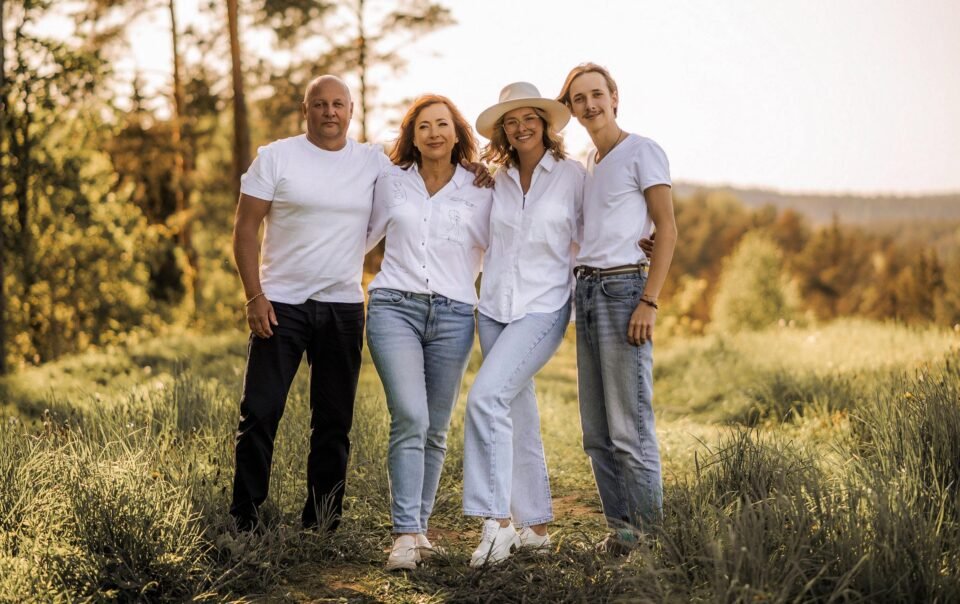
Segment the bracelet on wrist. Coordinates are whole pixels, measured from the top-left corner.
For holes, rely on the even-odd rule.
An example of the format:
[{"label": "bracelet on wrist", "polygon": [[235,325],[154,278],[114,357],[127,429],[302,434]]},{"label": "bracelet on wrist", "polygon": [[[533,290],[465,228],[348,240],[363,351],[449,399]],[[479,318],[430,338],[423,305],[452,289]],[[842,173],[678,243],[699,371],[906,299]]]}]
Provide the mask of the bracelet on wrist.
[{"label": "bracelet on wrist", "polygon": [[640,298],[640,302],[645,304],[655,309],[656,310],[658,310],[658,304],[654,301],[644,298]]},{"label": "bracelet on wrist", "polygon": [[246,301],[245,306],[248,307],[253,302],[260,297],[265,296],[265,293],[261,291],[261,292],[255,295]]}]

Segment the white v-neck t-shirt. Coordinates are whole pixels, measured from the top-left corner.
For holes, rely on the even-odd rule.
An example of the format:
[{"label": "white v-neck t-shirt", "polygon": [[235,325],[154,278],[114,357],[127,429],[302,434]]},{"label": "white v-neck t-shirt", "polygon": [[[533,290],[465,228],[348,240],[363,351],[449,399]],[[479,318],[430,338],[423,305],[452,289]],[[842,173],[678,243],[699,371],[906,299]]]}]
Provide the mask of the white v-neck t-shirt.
[{"label": "white v-neck t-shirt", "polygon": [[547,151],[534,170],[530,187],[524,196],[518,170],[512,167],[497,172],[491,216],[491,240],[485,256],[479,309],[485,315],[504,324],[519,319],[529,313],[549,313],[560,309],[570,297],[573,286],[572,262],[580,229],[584,168],[578,161],[567,159],[558,161]]},{"label": "white v-neck t-shirt", "polygon": [[268,300],[298,305],[309,299],[325,302],[363,302],[363,293],[361,284],[365,237],[372,204],[374,186],[380,171],[391,164],[380,147],[347,139],[345,147],[337,151],[324,150],[309,142],[305,134],[276,141],[259,149],[256,158],[241,179],[241,192],[270,202],[261,249],[260,279],[262,288]]},{"label": "white v-neck t-shirt", "polygon": [[644,237],[649,237],[653,226],[643,192],[654,185],[671,185],[668,159],[661,147],[650,139],[630,133],[599,162],[595,163],[596,151],[590,153],[586,169],[583,209],[583,238],[577,258],[577,264],[600,268],[609,268],[646,262],[646,256],[637,242]]},{"label": "white v-neck t-shirt", "polygon": [[415,164],[406,169],[392,166],[383,171],[377,181],[367,237],[367,249],[371,249],[386,236],[385,252],[380,271],[368,287],[368,291],[384,288],[423,294],[436,293],[456,301],[477,305],[476,281],[488,241],[492,190],[475,186],[473,174],[458,165],[451,180],[431,197]]}]

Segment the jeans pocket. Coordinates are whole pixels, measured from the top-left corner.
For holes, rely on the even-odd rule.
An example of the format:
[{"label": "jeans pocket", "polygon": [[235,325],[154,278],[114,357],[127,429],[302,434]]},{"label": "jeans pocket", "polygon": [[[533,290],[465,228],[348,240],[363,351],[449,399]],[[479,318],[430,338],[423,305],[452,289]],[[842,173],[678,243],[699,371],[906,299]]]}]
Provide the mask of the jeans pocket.
[{"label": "jeans pocket", "polygon": [[396,290],[381,288],[373,290],[370,294],[370,305],[377,304],[395,305],[400,303],[403,301],[404,297],[402,293]]},{"label": "jeans pocket", "polygon": [[474,316],[474,309],[473,305],[472,305],[451,300],[450,303],[450,308],[453,313],[464,316]]},{"label": "jeans pocket", "polygon": [[601,290],[607,297],[615,299],[631,300],[637,298],[642,292],[642,282],[635,279],[624,280],[624,279],[601,280],[600,285]]}]

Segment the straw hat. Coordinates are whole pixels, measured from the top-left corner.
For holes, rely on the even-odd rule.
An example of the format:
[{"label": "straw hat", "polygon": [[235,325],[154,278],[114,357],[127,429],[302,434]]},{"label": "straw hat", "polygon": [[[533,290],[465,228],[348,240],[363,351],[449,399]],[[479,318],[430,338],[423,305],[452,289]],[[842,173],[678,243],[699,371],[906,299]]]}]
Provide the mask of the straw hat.
[{"label": "straw hat", "polygon": [[504,87],[500,93],[499,102],[482,112],[477,119],[475,130],[489,140],[492,136],[496,122],[506,113],[518,108],[531,107],[543,110],[547,115],[548,128],[554,131],[560,131],[569,121],[571,114],[565,105],[555,100],[542,97],[538,90],[533,84],[526,82],[515,82]]}]

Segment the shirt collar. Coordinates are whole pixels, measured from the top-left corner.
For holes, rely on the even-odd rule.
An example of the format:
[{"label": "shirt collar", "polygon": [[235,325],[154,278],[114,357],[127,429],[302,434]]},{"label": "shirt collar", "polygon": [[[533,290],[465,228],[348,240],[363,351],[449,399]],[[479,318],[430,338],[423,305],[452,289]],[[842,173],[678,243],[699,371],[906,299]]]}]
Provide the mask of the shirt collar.
[{"label": "shirt collar", "polygon": [[[475,175],[458,164],[456,167],[450,182],[452,182],[457,189],[461,188],[465,184],[472,181]],[[415,174],[419,174],[419,168],[416,162],[412,162],[409,168]]]},{"label": "shirt collar", "polygon": [[[548,149],[544,154],[537,167],[543,169],[549,173],[558,163],[550,149]],[[517,166],[511,165],[507,172],[513,179],[519,181],[519,170]]]}]

